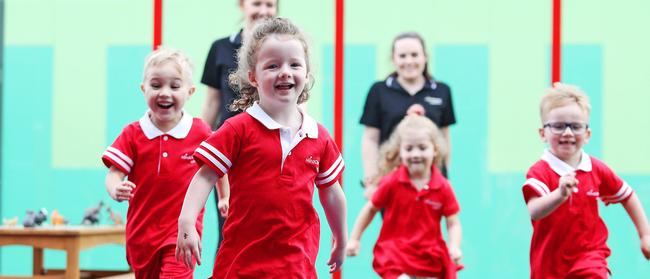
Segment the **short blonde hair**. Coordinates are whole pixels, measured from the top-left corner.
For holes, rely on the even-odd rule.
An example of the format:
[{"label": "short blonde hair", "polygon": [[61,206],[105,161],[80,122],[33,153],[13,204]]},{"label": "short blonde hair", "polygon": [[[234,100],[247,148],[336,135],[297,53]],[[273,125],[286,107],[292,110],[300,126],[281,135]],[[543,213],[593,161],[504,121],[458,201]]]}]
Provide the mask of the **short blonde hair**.
[{"label": "short blonde hair", "polygon": [[434,164],[440,168],[448,155],[448,151],[446,143],[442,134],[436,124],[427,117],[414,114],[406,115],[396,127],[386,142],[380,147],[379,166],[378,176],[372,180],[377,183],[381,178],[395,169],[401,164],[400,151],[400,147],[405,131],[414,130],[423,130],[427,132],[431,141],[434,146],[436,154],[434,158]]},{"label": "short blonde hair", "polygon": [[540,111],[541,121],[544,122],[550,111],[556,108],[566,106],[572,104],[576,104],[584,112],[589,116],[590,115],[591,107],[588,96],[577,86],[555,82],[552,87],[548,89],[546,94],[542,97],[540,104]]},{"label": "short blonde hair", "polygon": [[153,51],[146,57],[144,65],[143,78],[146,78],[147,71],[151,68],[158,67],[171,61],[180,74],[186,78],[186,82],[192,83],[193,68],[193,64],[187,55],[185,55],[182,51],[175,49],[163,47],[159,47],[159,48]]},{"label": "short blonde hair", "polygon": [[284,18],[270,18],[258,24],[244,41],[237,54],[238,66],[237,71],[230,74],[229,81],[232,88],[239,92],[239,96],[233,102],[229,107],[231,111],[244,110],[253,105],[254,101],[259,101],[259,94],[256,87],[251,84],[249,79],[248,72],[254,70],[257,63],[257,55],[261,46],[266,39],[272,36],[288,36],[299,41],[302,45],[304,50],[308,79],[303,91],[298,98],[298,104],[302,103],[308,100],[310,91],[313,85],[314,81],[311,71],[311,66],[309,53],[309,49],[305,35],[298,27],[289,20]]}]

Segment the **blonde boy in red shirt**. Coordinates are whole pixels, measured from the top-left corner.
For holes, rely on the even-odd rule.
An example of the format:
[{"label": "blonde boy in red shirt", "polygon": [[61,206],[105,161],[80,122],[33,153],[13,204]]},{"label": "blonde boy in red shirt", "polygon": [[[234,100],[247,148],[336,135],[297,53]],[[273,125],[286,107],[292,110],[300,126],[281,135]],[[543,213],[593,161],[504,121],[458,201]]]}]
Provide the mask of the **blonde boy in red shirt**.
[{"label": "blonde boy in red shirt", "polygon": [[[144,70],[144,78],[141,88],[149,109],[140,120],[127,125],[112,145],[103,153],[102,161],[109,169],[105,182],[109,195],[117,201],[128,201],[129,205],[127,214],[126,237],[127,261],[134,271],[137,278],[193,278],[193,270],[174,259],[178,218],[189,182],[198,168],[192,154],[202,141],[210,135],[210,127],[198,118],[193,118],[183,110],[184,104],[195,91],[192,81],[192,66],[190,60],[179,51],[162,48],[151,53],[146,59]],[[201,234],[203,209],[196,219],[196,230]]]},{"label": "blonde boy in red shirt", "polygon": [[616,175],[606,164],[584,152],[581,147],[591,138],[591,130],[589,126],[590,106],[587,96],[577,87],[556,83],[542,99],[540,106],[542,126],[539,130],[540,136],[548,145],[541,158],[528,171],[522,190],[532,220],[533,232],[530,251],[531,279],[573,278],[607,278],[610,272],[605,259],[612,253],[606,244],[607,236],[607,228],[599,215],[597,202],[599,198],[607,205],[613,203],[622,203],[638,232],[642,252],[646,259],[650,258],[650,228],[640,201],[630,186]]}]

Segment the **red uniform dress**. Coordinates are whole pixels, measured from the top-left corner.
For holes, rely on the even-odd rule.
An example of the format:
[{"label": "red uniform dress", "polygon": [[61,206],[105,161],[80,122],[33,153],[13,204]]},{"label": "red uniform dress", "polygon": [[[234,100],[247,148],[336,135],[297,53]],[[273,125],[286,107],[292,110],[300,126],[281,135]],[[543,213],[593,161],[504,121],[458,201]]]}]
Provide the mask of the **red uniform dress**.
[{"label": "red uniform dress", "polygon": [[606,204],[622,202],[629,198],[633,192],[632,188],[618,177],[607,165],[583,152],[582,157],[576,170],[546,150],[542,156],[529,170],[527,174],[527,179],[522,189],[525,201],[533,197],[541,197],[549,194],[558,188],[560,176],[568,173],[575,172],[579,191],[571,195],[568,200],[547,216],[539,220],[532,220],[533,230],[530,252],[531,279],[543,279],[564,278],[585,272],[585,269],[591,269],[608,270],[606,259],[611,253],[606,243],[608,232],[603,220],[599,216],[597,199],[599,198]]},{"label": "red uniform dress", "polygon": [[[127,125],[112,145],[103,153],[102,160],[107,167],[114,166],[128,176],[128,180],[136,185],[128,207],[126,229],[126,240],[127,260],[136,273],[142,269],[155,268],[159,263],[153,261],[161,261],[158,254],[163,247],[176,244],[178,227],[177,222],[189,182],[199,168],[192,155],[197,146],[210,135],[210,127],[197,118],[193,118],[185,113],[176,127],[166,133],[161,132],[151,121],[147,112],[139,121]],[[203,211],[200,212],[196,227],[200,235],[202,231]]]},{"label": "red uniform dress", "polygon": [[231,188],[229,214],[224,225],[224,241],[219,249],[213,272],[213,278],[316,278],[315,263],[318,251],[320,234],[319,219],[312,203],[314,185],[320,188],[329,187],[339,180],[344,164],[338,148],[325,129],[304,113],[302,126],[292,140],[290,130],[273,121],[256,103],[245,112],[226,120],[224,124],[197,149],[194,155],[199,164],[206,164],[221,176],[228,174]]},{"label": "red uniform dress", "polygon": [[444,278],[456,278],[456,268],[451,259],[441,232],[440,224],[442,216],[450,216],[458,213],[460,209],[452,188],[448,181],[442,175],[437,167],[433,166],[431,178],[427,186],[419,192],[411,182],[407,167],[402,164],[398,169],[389,174],[380,181],[378,188],[372,197],[371,202],[376,208],[385,209],[383,223],[374,251],[373,269],[383,278],[396,278],[400,275],[405,273],[409,275]]}]

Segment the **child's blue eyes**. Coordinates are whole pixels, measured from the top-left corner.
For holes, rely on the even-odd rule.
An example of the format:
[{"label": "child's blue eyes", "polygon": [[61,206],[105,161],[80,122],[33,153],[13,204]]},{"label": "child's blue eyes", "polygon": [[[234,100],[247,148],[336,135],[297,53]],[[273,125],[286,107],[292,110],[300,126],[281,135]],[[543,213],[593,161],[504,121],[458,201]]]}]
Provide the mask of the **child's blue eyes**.
[{"label": "child's blue eyes", "polygon": [[[266,69],[275,69],[280,68],[280,66],[276,64],[271,64],[266,67]],[[294,63],[290,64],[290,67],[295,68],[303,67],[302,66],[302,64],[298,63]]]}]

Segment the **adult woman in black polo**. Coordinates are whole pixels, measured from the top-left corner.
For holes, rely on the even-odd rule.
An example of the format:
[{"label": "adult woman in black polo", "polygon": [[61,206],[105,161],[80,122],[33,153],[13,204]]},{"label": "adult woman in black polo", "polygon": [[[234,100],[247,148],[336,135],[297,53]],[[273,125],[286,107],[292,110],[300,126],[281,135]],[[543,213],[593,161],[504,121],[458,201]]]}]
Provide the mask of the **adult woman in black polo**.
[{"label": "adult woman in black polo", "polygon": [[[377,163],[380,144],[387,140],[397,124],[401,121],[408,111],[419,111],[424,110],[424,114],[439,126],[450,148],[450,136],[448,127],[456,122],[453,109],[450,89],[446,84],[434,80],[428,71],[428,58],[424,41],[418,33],[401,33],[393,40],[392,49],[392,60],[395,70],[386,80],[376,82],[371,88],[367,96],[363,114],[360,121],[365,127],[362,139],[362,157],[365,176],[363,183],[366,188],[366,197],[370,198],[376,186]],[[443,171],[446,177],[446,166]]]},{"label": "adult woman in black polo", "polygon": [[[229,74],[237,69],[236,54],[242,43],[242,37],[248,36],[256,23],[264,19],[276,16],[279,0],[238,0],[239,6],[243,16],[243,28],[237,32],[227,37],[218,39],[211,45],[205,64],[201,82],[207,86],[206,98],[202,108],[201,118],[215,130],[227,119],[239,113],[239,111],[235,112],[229,110],[228,107],[236,97],[236,94],[230,86],[228,78]],[[222,200],[221,211],[218,215],[218,219],[219,239],[217,245],[218,248],[223,239],[222,229],[225,218],[224,202]],[[219,212],[219,193],[215,190],[215,198]],[[218,183],[228,183],[227,179],[222,179]],[[221,195],[229,196],[229,193],[221,193]]]}]

